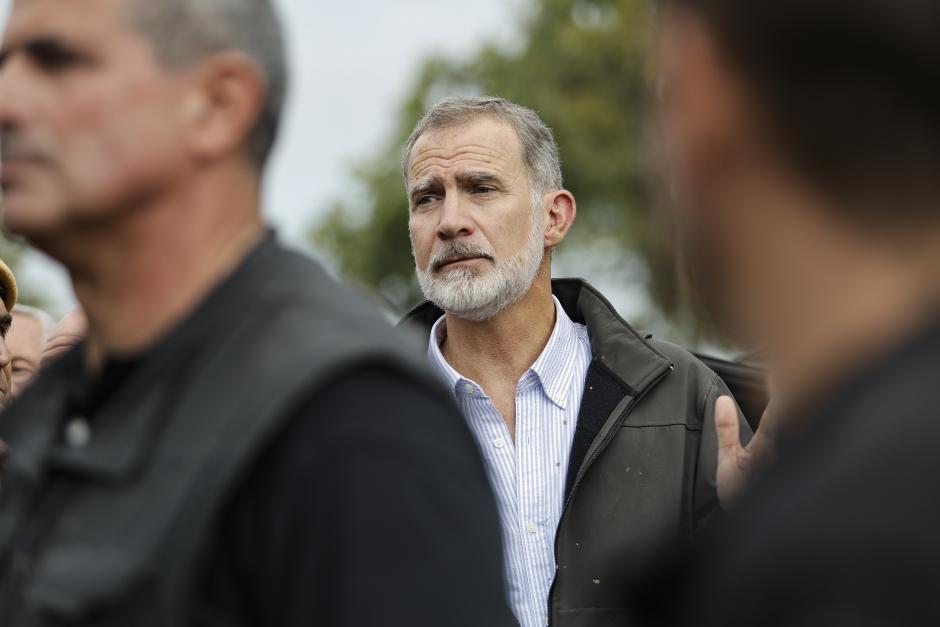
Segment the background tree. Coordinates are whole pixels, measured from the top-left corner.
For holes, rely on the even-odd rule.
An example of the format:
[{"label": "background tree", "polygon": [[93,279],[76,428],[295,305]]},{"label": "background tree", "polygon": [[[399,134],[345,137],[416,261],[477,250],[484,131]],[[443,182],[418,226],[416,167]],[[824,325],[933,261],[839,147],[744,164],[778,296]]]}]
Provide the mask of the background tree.
[{"label": "background tree", "polygon": [[447,94],[495,94],[537,110],[555,132],[561,151],[566,186],[578,198],[579,220],[560,253],[563,267],[577,274],[619,274],[619,281],[642,281],[649,295],[646,319],[639,321],[663,330],[663,325],[651,324],[665,313],[673,322],[669,333],[689,343],[696,328],[683,305],[668,238],[656,211],[650,182],[649,143],[646,139],[650,85],[646,56],[650,18],[646,0],[534,0],[531,13],[523,20],[516,43],[510,47],[486,46],[469,60],[437,59],[427,61],[398,115],[398,124],[382,150],[355,169],[354,175],[364,190],[362,201],[337,200],[311,233],[319,249],[336,263],[341,273],[376,291],[398,313],[421,298],[413,277],[414,268],[407,241],[407,204],[400,168],[401,146],[426,108]]}]

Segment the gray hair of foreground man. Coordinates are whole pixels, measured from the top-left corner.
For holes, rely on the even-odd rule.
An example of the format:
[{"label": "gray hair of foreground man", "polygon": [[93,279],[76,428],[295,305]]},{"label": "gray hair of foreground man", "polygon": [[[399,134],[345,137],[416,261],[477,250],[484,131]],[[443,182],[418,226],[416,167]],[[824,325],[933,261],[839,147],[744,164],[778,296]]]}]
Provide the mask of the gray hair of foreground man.
[{"label": "gray hair of foreground man", "polygon": [[270,0],[130,0],[131,24],[152,41],[158,59],[169,69],[183,69],[213,54],[226,50],[242,52],[254,60],[266,80],[267,94],[266,103],[246,141],[247,156],[261,169],[267,160],[276,139],[288,83],[282,30],[275,10]]},{"label": "gray hair of foreground man", "polygon": [[501,98],[485,97],[452,97],[444,99],[433,106],[418,123],[407,142],[404,151],[402,169],[407,187],[410,171],[410,161],[415,144],[425,134],[466,125],[481,118],[489,117],[509,124],[515,131],[520,141],[530,183],[534,195],[539,198],[543,195],[564,188],[559,151],[552,131],[534,111]]}]

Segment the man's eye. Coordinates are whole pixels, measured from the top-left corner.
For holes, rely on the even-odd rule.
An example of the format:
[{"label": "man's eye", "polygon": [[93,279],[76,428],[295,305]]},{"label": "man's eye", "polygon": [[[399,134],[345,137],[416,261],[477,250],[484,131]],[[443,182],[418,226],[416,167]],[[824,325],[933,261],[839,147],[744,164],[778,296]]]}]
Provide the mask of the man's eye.
[{"label": "man's eye", "polygon": [[420,206],[429,204],[435,200],[435,197],[431,196],[420,196],[416,202],[416,205]]},{"label": "man's eye", "polygon": [[48,71],[59,71],[67,69],[77,64],[83,60],[79,54],[65,48],[54,42],[38,42],[27,47],[30,56],[39,66]]},{"label": "man's eye", "polygon": [[477,186],[473,189],[473,193],[478,195],[481,194],[486,194],[495,190],[491,187],[487,186]]}]

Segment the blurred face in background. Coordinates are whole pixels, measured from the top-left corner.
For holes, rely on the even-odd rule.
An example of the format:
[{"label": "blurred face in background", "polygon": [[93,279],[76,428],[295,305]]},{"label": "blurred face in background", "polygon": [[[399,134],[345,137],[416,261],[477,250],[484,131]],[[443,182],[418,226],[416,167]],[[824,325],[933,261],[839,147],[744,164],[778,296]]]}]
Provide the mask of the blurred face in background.
[{"label": "blurred face in background", "polygon": [[44,368],[51,361],[65,353],[84,339],[88,332],[88,323],[84,312],[81,308],[77,308],[62,318],[50,332],[44,343],[41,358],[41,364]]},{"label": "blurred face in background", "polygon": [[18,312],[14,308],[13,317],[13,322],[7,337],[7,343],[12,359],[12,370],[11,391],[13,397],[18,396],[38,372],[42,355],[45,332],[43,326],[35,317]]},{"label": "blurred face in background", "polygon": [[408,182],[410,206],[409,228],[419,283],[426,297],[448,313],[461,318],[478,321],[491,318],[523,298],[531,287],[545,260],[545,211],[531,189],[519,139],[511,126],[495,119],[482,118],[463,126],[430,132],[420,137],[411,153]]},{"label": "blurred face in background", "polygon": [[7,228],[40,242],[63,228],[108,220],[124,208],[146,202],[184,162],[180,155],[182,79],[161,68],[148,41],[128,23],[128,0],[15,0],[5,33],[0,58],[0,154],[2,158],[3,218]]},{"label": "blurred face in background", "polygon": [[4,303],[0,302],[0,408],[6,406],[10,401],[12,397],[11,392],[12,364],[11,353],[7,343],[7,337],[12,324],[12,317],[8,312]]}]

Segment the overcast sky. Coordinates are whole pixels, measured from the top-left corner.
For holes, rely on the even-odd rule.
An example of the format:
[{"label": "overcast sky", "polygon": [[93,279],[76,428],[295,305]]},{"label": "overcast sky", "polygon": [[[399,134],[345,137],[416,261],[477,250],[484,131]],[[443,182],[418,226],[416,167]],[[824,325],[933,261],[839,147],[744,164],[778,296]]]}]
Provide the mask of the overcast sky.
[{"label": "overcast sky", "polygon": [[[309,225],[330,200],[349,192],[349,164],[374,154],[392,127],[399,102],[409,88],[423,59],[435,54],[468,55],[488,40],[510,41],[524,0],[344,0],[335,3],[308,0],[277,0],[287,30],[292,87],[281,138],[265,182],[265,205],[268,218],[289,241],[302,246]],[[58,315],[71,305],[71,295],[62,273],[47,259],[34,259],[23,269],[19,280],[48,285]],[[0,0],[0,22],[4,22],[11,0]]]}]

